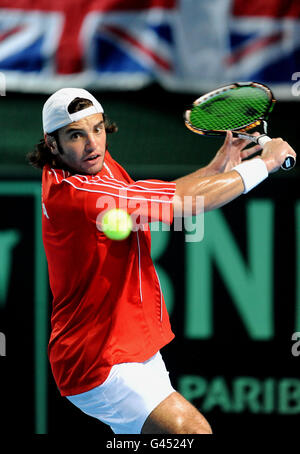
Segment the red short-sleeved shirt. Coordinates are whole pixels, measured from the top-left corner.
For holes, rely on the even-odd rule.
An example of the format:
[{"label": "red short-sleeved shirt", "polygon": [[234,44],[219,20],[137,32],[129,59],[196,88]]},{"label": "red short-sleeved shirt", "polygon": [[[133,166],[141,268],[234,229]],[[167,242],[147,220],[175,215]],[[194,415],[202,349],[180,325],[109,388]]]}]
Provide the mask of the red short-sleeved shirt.
[{"label": "red short-sleeved shirt", "polygon": [[108,375],[112,365],[125,362],[144,362],[174,338],[159,281],[151,257],[151,235],[149,230],[134,230],[127,239],[122,241],[111,241],[97,228],[98,216],[106,210],[105,202],[115,201],[116,207],[126,207],[131,214],[142,213],[136,220],[144,223],[157,220],[171,224],[173,216],[173,200],[176,184],[155,180],[142,180],[134,182],[120,165],[110,155],[107,150],[102,170],[96,176],[82,175],[73,175],[63,170],[44,167],[42,180],[43,238],[48,264],[50,284],[53,295],[53,305],[51,319],[51,332],[48,349],[49,358],[56,383],[62,396],[82,393],[104,382]]}]

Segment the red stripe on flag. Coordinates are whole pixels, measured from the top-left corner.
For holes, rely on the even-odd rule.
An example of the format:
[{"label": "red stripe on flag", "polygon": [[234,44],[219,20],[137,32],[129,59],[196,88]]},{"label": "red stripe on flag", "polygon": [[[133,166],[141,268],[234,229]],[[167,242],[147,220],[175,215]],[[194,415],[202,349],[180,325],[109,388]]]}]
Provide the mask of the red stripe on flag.
[{"label": "red stripe on flag", "polygon": [[175,8],[176,4],[176,0],[125,0],[127,1],[121,0],[102,0],[99,2],[95,2],[95,8],[92,7],[92,9],[104,11],[117,10],[121,11],[126,10],[139,10],[144,9],[159,8],[170,9]]},{"label": "red stripe on flag", "polygon": [[234,0],[233,11],[233,16],[261,16],[273,18],[295,18],[300,19],[300,4],[299,0],[252,0],[247,2],[244,0]]},{"label": "red stripe on flag", "polygon": [[[83,59],[82,61],[83,50],[79,39],[79,35],[83,21],[88,13],[94,12],[123,11],[130,10],[139,11],[154,8],[171,9],[175,8],[178,0],[80,0],[50,0],[13,0],[0,0],[0,8],[6,8],[12,10],[22,10],[28,12],[38,11],[49,12],[60,12],[64,17],[64,24],[56,56],[57,60],[57,72],[60,74],[69,74],[81,72],[83,68]],[[158,58],[157,63],[164,67],[165,63]]]},{"label": "red stripe on flag", "polygon": [[137,48],[144,54],[149,57],[159,66],[166,70],[170,70],[171,68],[170,64],[165,60],[160,57],[145,46],[140,42],[131,36],[126,33],[121,29],[113,26],[105,26],[104,30],[105,29],[106,29],[113,34],[117,36],[126,42]]},{"label": "red stripe on flag", "polygon": [[0,34],[0,42],[3,41],[10,36],[15,34],[22,30],[25,27],[19,26],[17,26],[5,32],[1,33]]},{"label": "red stripe on flag", "polygon": [[225,59],[225,63],[228,67],[238,62],[244,58],[271,44],[281,41],[283,37],[283,33],[279,32],[271,36],[262,38],[251,43],[246,46],[239,49],[231,55]]},{"label": "red stripe on flag", "polygon": [[75,15],[84,15],[88,11],[105,11],[116,10],[120,11],[129,10],[138,10],[156,8],[171,9],[176,7],[177,0],[102,0],[98,1],[92,0],[66,0],[46,0],[14,0],[13,2],[10,0],[0,0],[0,8],[20,9],[27,10],[56,11],[69,11]]}]

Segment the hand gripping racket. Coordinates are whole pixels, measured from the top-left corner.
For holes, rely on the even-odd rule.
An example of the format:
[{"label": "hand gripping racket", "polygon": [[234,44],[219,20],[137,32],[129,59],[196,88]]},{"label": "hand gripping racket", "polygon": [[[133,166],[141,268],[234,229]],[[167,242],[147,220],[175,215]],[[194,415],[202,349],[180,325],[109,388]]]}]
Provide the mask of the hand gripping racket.
[{"label": "hand gripping racket", "polygon": [[[186,111],[184,117],[186,126],[191,130],[196,133],[207,136],[225,136],[227,130],[232,131],[234,137],[250,140],[257,143],[263,147],[271,138],[267,136],[267,120],[273,108],[276,101],[271,90],[266,86],[262,84],[254,82],[242,82],[231,84],[210,92],[195,100],[190,110]],[[285,170],[291,170],[295,165],[295,157],[288,155],[281,167]],[[261,125],[263,126],[263,133],[259,136],[253,136],[246,133],[248,131]]]}]

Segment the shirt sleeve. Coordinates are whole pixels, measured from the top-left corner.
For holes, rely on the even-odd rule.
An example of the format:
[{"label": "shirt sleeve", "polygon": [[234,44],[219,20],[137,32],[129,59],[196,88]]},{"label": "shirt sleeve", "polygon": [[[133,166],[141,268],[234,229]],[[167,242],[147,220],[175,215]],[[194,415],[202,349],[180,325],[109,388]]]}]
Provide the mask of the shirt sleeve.
[{"label": "shirt sleeve", "polygon": [[106,211],[115,208],[123,209],[131,215],[134,225],[141,225],[159,221],[164,223],[171,224],[173,220],[173,200],[176,188],[176,184],[154,179],[148,180],[139,180],[132,183],[126,183],[107,177],[103,177],[102,180],[96,183],[88,184],[77,180],[75,184],[78,189],[78,182],[82,190],[88,189],[90,193],[86,195],[86,205],[89,218],[101,217]]},{"label": "shirt sleeve", "polygon": [[89,219],[98,223],[105,211],[115,208],[125,209],[131,215],[133,223],[137,225],[141,225],[159,221],[168,224],[173,223],[173,200],[176,188],[176,183],[153,179],[141,180],[126,182],[108,175],[91,177],[86,175],[70,175],[55,171],[54,179],[57,186],[63,185],[67,185],[69,189],[70,200],[75,199],[84,200],[84,208]]}]

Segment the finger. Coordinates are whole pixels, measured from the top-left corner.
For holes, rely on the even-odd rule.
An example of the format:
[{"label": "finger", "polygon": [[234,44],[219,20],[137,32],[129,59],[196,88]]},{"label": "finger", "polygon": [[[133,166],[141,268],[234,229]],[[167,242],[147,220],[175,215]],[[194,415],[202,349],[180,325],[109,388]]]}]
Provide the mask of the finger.
[{"label": "finger", "polygon": [[226,130],[226,137],[224,143],[225,146],[231,146],[233,139],[232,132],[228,130],[227,132]]},{"label": "finger", "polygon": [[239,152],[240,153],[242,153],[245,148],[251,143],[254,143],[250,140],[246,139],[234,139],[232,144],[235,150]]},{"label": "finger", "polygon": [[226,153],[231,149],[232,143],[232,135],[231,131],[226,131],[226,136],[222,146],[219,150],[219,153],[222,153],[226,152]]},{"label": "finger", "polygon": [[244,139],[234,138],[232,142],[235,147],[240,147],[241,149],[250,143],[250,141],[246,139]]},{"label": "finger", "polygon": [[261,135],[261,133],[260,133],[256,131],[257,132],[252,133],[254,134],[249,134],[255,136],[257,137]]},{"label": "finger", "polygon": [[249,148],[242,151],[241,152],[241,158],[244,159],[262,150],[262,148],[261,146],[257,144]]}]

